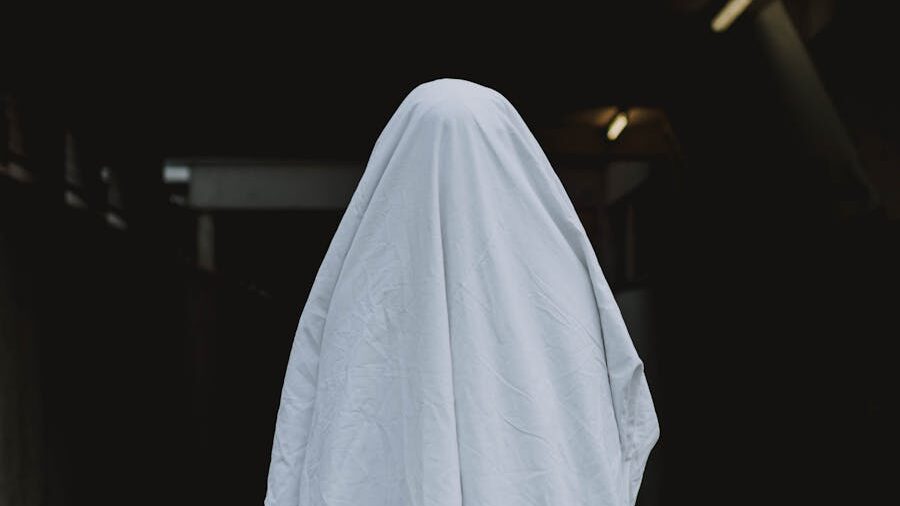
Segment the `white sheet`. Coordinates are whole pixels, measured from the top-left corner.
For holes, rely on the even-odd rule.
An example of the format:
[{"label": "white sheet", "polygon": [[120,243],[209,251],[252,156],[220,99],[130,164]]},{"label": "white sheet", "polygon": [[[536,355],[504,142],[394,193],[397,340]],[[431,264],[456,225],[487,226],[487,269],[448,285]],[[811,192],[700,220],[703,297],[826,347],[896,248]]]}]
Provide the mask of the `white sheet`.
[{"label": "white sheet", "polygon": [[581,223],[563,187],[539,145],[512,105],[498,92],[470,81],[443,78],[418,85],[402,102],[378,138],[363,175],[325,255],[298,323],[277,415],[265,506],[622,506],[634,504],[649,453],[659,437],[659,426],[642,365]]}]

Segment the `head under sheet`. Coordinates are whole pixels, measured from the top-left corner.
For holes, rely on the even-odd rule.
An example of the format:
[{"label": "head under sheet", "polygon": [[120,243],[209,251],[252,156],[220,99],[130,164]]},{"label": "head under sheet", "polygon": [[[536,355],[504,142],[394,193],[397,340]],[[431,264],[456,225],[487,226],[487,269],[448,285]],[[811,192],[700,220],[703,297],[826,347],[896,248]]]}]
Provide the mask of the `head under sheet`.
[{"label": "head under sheet", "polygon": [[642,364],[583,227],[557,175],[519,114],[499,92],[469,81],[445,78],[420,84],[401,103],[378,138],[361,179],[324,258],[300,318],[289,359],[277,415],[265,502],[266,506],[361,506],[564,505],[633,506],[648,457],[659,436],[659,427]]}]

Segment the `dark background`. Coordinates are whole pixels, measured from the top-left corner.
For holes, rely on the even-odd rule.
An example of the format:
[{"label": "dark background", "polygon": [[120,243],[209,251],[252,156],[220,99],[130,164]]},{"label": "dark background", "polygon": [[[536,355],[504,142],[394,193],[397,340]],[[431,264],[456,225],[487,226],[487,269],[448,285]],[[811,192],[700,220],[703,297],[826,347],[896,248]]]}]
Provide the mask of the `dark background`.
[{"label": "dark background", "polygon": [[[662,431],[650,459],[638,504],[871,504],[896,496],[892,470],[896,467],[895,363],[900,314],[900,136],[895,61],[900,44],[886,2],[847,0],[754,2],[727,32],[713,33],[709,22],[725,1],[602,2],[581,10],[545,5],[497,12],[448,4],[376,14],[349,7],[337,17],[310,12],[164,12],[7,14],[0,76],[0,481],[0,505],[163,504],[262,504],[280,387],[297,320],[342,210],[261,206],[251,209],[197,208],[160,175],[168,160],[228,160],[251,167],[276,161],[354,164],[362,168],[377,136],[404,96],[419,83],[444,76],[468,79],[497,89],[513,103],[541,143],[579,210],[646,365]],[[605,139],[604,115],[615,108],[632,111],[634,120],[615,143]],[[214,223],[215,266],[205,265],[198,239],[206,222]],[[618,175],[629,179],[629,166],[644,170],[637,183],[619,192]],[[110,225],[110,212],[125,228]]]}]

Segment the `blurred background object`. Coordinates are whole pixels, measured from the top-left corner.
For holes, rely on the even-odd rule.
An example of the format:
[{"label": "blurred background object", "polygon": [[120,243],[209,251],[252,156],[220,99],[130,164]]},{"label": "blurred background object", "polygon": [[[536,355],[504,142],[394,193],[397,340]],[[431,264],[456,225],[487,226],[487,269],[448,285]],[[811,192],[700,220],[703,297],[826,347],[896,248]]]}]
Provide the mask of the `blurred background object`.
[{"label": "blurred background object", "polygon": [[890,470],[896,451],[893,373],[900,327],[900,139],[897,74],[890,69],[899,43],[886,2],[860,0],[662,0],[599,3],[580,12],[546,5],[534,14],[523,8],[415,30],[408,25],[327,23],[314,16],[258,16],[242,11],[236,20],[220,20],[221,12],[147,19],[147,34],[121,19],[94,27],[73,18],[60,30],[39,15],[37,28],[11,27],[0,82],[0,506],[132,504],[261,504],[280,389],[297,320],[318,268],[382,127],[407,93],[419,83],[444,76],[468,79],[498,90],[513,103],[542,145],[577,209],[645,364],[661,424],[661,440],[651,456],[637,504],[810,503],[870,504],[893,492]]}]

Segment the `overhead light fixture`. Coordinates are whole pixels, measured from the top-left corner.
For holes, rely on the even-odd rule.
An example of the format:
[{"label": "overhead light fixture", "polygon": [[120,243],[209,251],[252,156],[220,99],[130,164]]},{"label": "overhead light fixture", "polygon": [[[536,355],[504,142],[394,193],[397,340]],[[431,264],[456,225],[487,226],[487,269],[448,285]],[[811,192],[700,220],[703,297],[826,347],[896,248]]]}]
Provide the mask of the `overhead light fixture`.
[{"label": "overhead light fixture", "polygon": [[627,114],[623,111],[616,114],[608,126],[607,137],[610,141],[616,140],[627,125],[628,121]]},{"label": "overhead light fixture", "polygon": [[716,32],[722,32],[728,29],[738,16],[742,14],[752,2],[752,0],[729,0],[727,3],[712,20],[711,25],[712,30]]}]

